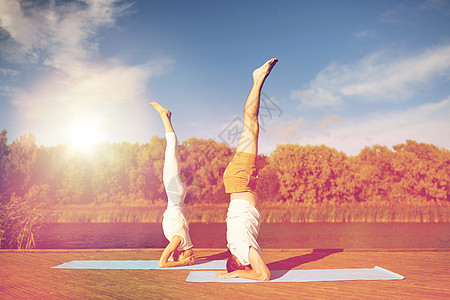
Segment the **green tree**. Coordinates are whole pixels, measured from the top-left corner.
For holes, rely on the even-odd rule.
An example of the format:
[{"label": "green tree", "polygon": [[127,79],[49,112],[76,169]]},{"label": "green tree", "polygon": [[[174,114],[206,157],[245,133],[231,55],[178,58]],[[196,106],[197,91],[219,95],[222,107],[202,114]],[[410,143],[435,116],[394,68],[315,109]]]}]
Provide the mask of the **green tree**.
[{"label": "green tree", "polygon": [[6,174],[6,164],[9,153],[9,147],[7,144],[7,132],[6,130],[2,130],[0,134],[0,204],[6,202],[8,198],[6,194],[7,185],[6,182],[7,177]]},{"label": "green tree", "polygon": [[335,201],[340,196],[342,197],[343,192],[339,195],[337,187],[342,171],[336,168],[343,166],[346,157],[343,153],[325,146],[307,146],[303,147],[298,145],[278,145],[272,155],[273,163],[276,168],[280,186],[279,191],[283,200],[288,201],[301,202],[309,204],[320,203],[326,203],[330,201]]},{"label": "green tree", "polygon": [[258,155],[257,163],[258,175],[258,179],[256,187],[256,192],[258,196],[260,203],[268,203],[280,201],[281,199],[279,192],[280,186],[277,174],[277,169],[273,162],[271,158],[264,155]]},{"label": "green tree", "polygon": [[[94,166],[91,181],[92,193],[94,202],[99,203],[119,203],[124,195],[126,195],[127,183],[127,178],[124,173],[123,167],[123,159],[121,151],[121,145],[117,143],[103,143],[97,150],[97,154],[92,161]],[[82,174],[79,180],[81,182]]]},{"label": "green tree", "polygon": [[393,147],[397,152],[397,158],[394,165],[395,170],[399,175],[399,183],[403,189],[404,193],[408,195],[407,199],[412,199],[419,202],[430,201],[450,201],[450,151],[444,149],[440,149],[433,145],[419,143],[409,140],[404,144],[397,145]]},{"label": "green tree", "polygon": [[162,173],[164,161],[165,142],[165,138],[154,136],[149,143],[140,146],[136,151],[136,167],[129,175],[129,179],[132,193],[137,199],[142,198],[152,202],[159,199],[165,199],[165,193],[162,178]]},{"label": "green tree", "polygon": [[61,186],[61,181],[63,177],[65,161],[67,155],[64,155],[67,151],[66,147],[61,145],[53,147],[40,147],[37,152],[37,157],[36,166],[33,171],[32,176],[31,185],[38,185],[45,184],[49,186],[49,202],[54,205],[58,203],[57,202],[56,194],[57,188]]},{"label": "green tree", "polygon": [[27,192],[30,187],[32,175],[36,166],[38,149],[35,143],[35,139],[32,134],[22,136],[11,144],[5,165],[5,171],[3,179],[4,193],[7,200],[13,193],[18,196],[22,196]]},{"label": "green tree", "polygon": [[184,141],[180,147],[180,169],[182,176],[187,188],[187,193],[186,202],[193,202],[198,201],[202,202],[225,203],[229,197],[225,193],[223,183],[223,173],[232,157],[233,153],[229,147],[224,143],[218,143],[211,139],[207,140],[193,138]]},{"label": "green tree", "polygon": [[376,145],[372,147],[367,147],[363,149],[355,160],[353,167],[356,174],[356,200],[363,202],[367,202],[380,203],[389,201],[394,190],[396,188],[395,183],[398,177],[394,170],[392,163],[394,159],[394,153],[385,146]]},{"label": "green tree", "polygon": [[56,195],[59,204],[79,204],[87,202],[84,197],[86,189],[85,172],[85,167],[81,161],[77,159],[72,159],[66,162],[62,176],[61,182],[57,189],[57,195]]}]

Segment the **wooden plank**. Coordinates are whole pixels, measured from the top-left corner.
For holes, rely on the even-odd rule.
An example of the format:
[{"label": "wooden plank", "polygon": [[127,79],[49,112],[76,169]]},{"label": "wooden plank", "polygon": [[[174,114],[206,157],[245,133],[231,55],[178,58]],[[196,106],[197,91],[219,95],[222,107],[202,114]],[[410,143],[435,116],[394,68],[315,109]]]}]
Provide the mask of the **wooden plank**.
[{"label": "wooden plank", "polygon": [[[365,268],[377,265],[405,276],[406,280],[380,281],[352,281],[330,282],[244,284],[200,283],[189,283],[185,281],[189,270],[74,270],[54,269],[50,267],[73,260],[129,260],[158,259],[163,249],[110,249],[104,250],[0,250],[0,299],[21,299],[38,298],[45,299],[78,298],[115,299],[170,298],[176,299],[219,298],[235,298],[288,299],[296,298],[311,299],[336,298],[345,299],[353,298],[374,299],[399,298],[450,299],[449,275],[450,249],[424,249],[420,251],[373,249],[357,250],[267,249],[262,251],[264,259],[272,269],[316,269],[339,268]],[[217,259],[223,258],[225,253],[224,249],[198,249],[195,254],[199,257]]]}]

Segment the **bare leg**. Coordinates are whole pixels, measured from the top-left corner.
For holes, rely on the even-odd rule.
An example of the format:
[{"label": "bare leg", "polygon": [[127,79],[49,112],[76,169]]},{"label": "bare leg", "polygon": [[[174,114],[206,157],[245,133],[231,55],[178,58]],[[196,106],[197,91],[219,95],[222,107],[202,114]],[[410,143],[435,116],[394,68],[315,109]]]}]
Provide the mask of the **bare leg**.
[{"label": "bare leg", "polygon": [[243,131],[240,137],[237,149],[237,152],[244,152],[257,155],[258,149],[258,145],[259,125],[258,118],[260,103],[260,94],[265,80],[278,60],[275,58],[269,60],[253,72],[253,78],[254,82],[250,92],[245,103],[244,110],[244,122]]},{"label": "bare leg", "polygon": [[[230,162],[224,175],[224,183],[226,191],[241,191],[239,192],[231,192],[230,196],[230,200],[240,199],[246,200],[256,208],[258,203],[257,195],[254,190],[254,182],[250,183],[254,175],[254,165],[258,150],[258,144],[259,126],[258,119],[260,103],[260,93],[265,80],[278,60],[275,58],[269,60],[253,72],[253,84],[244,106],[244,123],[243,130],[241,134],[235,156],[232,162]],[[270,277],[270,272],[260,255],[260,251],[259,246],[250,246],[248,254],[248,261],[251,267],[243,269],[244,267],[237,257],[238,253],[236,245],[235,233],[241,231],[249,235],[250,227],[244,226],[239,220],[239,223],[233,223],[231,216],[236,213],[232,207],[233,200],[231,201],[227,216],[227,240],[231,256],[227,262],[227,271],[230,273],[225,272],[216,274],[217,278],[231,278],[236,276],[245,278],[261,280],[268,280]],[[247,225],[253,224],[254,228],[259,231],[259,219],[255,219],[251,220],[247,215],[252,213],[243,211],[243,219],[247,221]],[[247,185],[244,186],[244,176],[241,175],[243,168],[247,174]],[[226,173],[230,171],[231,177]]]},{"label": "bare leg", "polygon": [[[256,156],[258,152],[258,146],[259,124],[258,119],[260,103],[260,94],[265,80],[270,73],[272,69],[278,61],[276,58],[272,58],[265,63],[253,72],[253,85],[245,103],[244,110],[244,117],[243,131],[240,137],[236,152],[245,152]],[[230,199],[246,199],[256,207],[257,205],[257,200],[256,193],[252,192],[241,192],[237,193],[231,193]]]}]

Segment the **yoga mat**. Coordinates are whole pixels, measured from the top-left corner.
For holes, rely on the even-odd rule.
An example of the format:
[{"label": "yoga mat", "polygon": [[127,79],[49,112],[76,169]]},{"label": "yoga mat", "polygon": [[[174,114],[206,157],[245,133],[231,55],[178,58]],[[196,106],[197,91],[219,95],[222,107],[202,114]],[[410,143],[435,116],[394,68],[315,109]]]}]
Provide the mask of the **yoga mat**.
[{"label": "yoga mat", "polygon": [[226,270],[226,260],[217,260],[209,261],[211,260],[196,261],[194,265],[189,266],[185,266],[165,268],[158,268],[158,260],[74,260],[51,268],[70,269],[157,269],[161,270],[170,269],[193,269],[216,270]]},{"label": "yoga mat", "polygon": [[277,282],[301,282],[324,281],[364,280],[385,280],[404,279],[404,277],[400,275],[380,267],[377,266],[371,269],[370,268],[352,269],[328,269],[306,270],[271,270],[271,279],[268,281],[261,281],[238,278],[220,279],[215,276],[216,271],[191,271],[186,279],[187,282],[210,282],[233,283]]}]

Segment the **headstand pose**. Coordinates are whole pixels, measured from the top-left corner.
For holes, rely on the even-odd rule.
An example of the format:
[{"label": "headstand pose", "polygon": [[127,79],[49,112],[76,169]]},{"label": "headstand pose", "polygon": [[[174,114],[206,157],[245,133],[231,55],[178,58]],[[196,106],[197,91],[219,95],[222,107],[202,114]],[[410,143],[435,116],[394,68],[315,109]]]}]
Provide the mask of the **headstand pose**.
[{"label": "headstand pose", "polygon": [[176,155],[177,141],[175,133],[171,123],[171,112],[156,102],[151,102],[150,105],[159,113],[164,125],[167,145],[166,145],[164,166],[163,173],[163,181],[168,199],[168,206],[164,213],[162,225],[164,234],[170,243],[165,248],[161,256],[158,264],[160,268],[190,265],[194,264],[195,258],[193,251],[193,245],[190,238],[189,231],[189,225],[183,214],[183,205],[186,192],[185,187],[179,176],[179,170],[178,161]]},{"label": "headstand pose", "polygon": [[260,93],[265,80],[278,60],[274,57],[253,72],[253,85],[244,106],[244,124],[234,158],[229,164],[223,175],[226,194],[230,192],[230,202],[227,217],[227,246],[232,254],[227,263],[227,272],[217,273],[217,278],[227,278],[240,277],[249,279],[264,280],[270,280],[270,272],[261,256],[261,249],[257,242],[260,226],[260,215],[257,209],[258,201],[255,191],[256,179],[257,179],[256,160],[258,148],[258,141],[259,127],[258,118],[260,102]]}]

